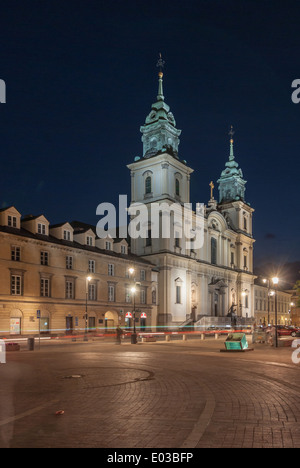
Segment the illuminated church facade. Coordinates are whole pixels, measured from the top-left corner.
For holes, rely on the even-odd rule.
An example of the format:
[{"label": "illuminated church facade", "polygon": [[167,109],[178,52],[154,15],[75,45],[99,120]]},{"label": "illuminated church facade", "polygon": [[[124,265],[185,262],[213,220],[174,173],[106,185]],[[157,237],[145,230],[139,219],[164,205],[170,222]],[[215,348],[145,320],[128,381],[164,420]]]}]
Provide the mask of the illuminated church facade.
[{"label": "illuminated church facade", "polygon": [[[154,204],[169,206],[190,204],[190,184],[195,175],[185,160],[180,159],[179,148],[181,131],[177,128],[174,116],[166,102],[163,91],[163,73],[160,69],[158,95],[144,124],[141,128],[143,149],[143,154],[127,166],[131,175],[131,207],[140,203],[146,205],[149,213],[148,236],[130,240],[132,253],[154,264],[158,272],[157,325],[178,326],[191,323],[202,324],[203,320],[211,318],[211,323],[223,323],[226,317],[238,317],[250,322],[254,315],[254,297],[253,246],[255,241],[253,237],[252,225],[254,209],[245,200],[245,181],[240,167],[235,159],[233,133],[231,128],[229,156],[218,182],[219,200],[214,199],[214,186],[211,182],[211,198],[203,209],[203,241],[200,248],[194,248],[191,242],[188,247],[182,235],[182,225],[171,211],[171,228],[169,237],[160,236],[152,238],[154,228],[150,214]],[[159,220],[161,233],[164,214],[162,209]]]}]

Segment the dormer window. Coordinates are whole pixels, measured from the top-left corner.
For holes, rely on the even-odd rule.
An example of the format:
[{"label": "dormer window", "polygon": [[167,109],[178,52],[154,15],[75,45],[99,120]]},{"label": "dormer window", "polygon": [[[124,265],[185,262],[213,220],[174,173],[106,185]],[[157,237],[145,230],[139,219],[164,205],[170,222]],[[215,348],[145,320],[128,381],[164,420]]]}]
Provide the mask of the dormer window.
[{"label": "dormer window", "polygon": [[87,236],[86,241],[87,245],[89,246],[93,246],[93,237],[91,236]]},{"label": "dormer window", "polygon": [[8,219],[8,226],[11,227],[16,228],[17,226],[17,218],[14,216],[10,216],[9,214]]},{"label": "dormer window", "polygon": [[67,230],[64,230],[63,234],[64,238],[64,240],[69,241],[71,241],[71,232]]},{"label": "dormer window", "polygon": [[105,249],[108,250],[112,250],[111,242],[107,241],[105,243]]},{"label": "dormer window", "polygon": [[46,225],[41,223],[38,223],[38,234],[45,235],[46,235]]}]

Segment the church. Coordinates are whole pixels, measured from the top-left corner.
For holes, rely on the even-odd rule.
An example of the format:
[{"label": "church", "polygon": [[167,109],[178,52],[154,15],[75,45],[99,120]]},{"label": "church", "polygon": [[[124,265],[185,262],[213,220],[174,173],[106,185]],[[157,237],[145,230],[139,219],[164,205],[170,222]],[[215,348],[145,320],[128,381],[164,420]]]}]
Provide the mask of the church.
[{"label": "church", "polygon": [[[218,181],[219,199],[214,198],[214,185],[211,181],[211,198],[204,207],[203,220],[203,240],[201,248],[193,248],[192,242],[188,246],[181,234],[182,230],[177,217],[171,214],[172,229],[169,237],[151,236],[154,227],[148,222],[148,236],[131,239],[131,252],[155,265],[158,271],[157,313],[156,322],[158,326],[178,327],[191,324],[206,325],[225,325],[233,317],[241,323],[250,323],[254,318],[254,297],[253,246],[255,241],[252,234],[253,209],[245,199],[245,189],[246,183],[234,153],[233,129],[231,127],[228,159]],[[143,153],[127,166],[131,176],[131,205],[144,204],[150,213],[154,204],[161,204],[165,206],[190,204],[190,182],[194,170],[181,158],[179,149],[181,130],[177,128],[175,118],[165,100],[163,88],[163,63],[161,59],[158,64],[160,68],[158,76],[158,94],[144,123],[140,130],[142,135]],[[159,222],[163,223],[162,213]]]},{"label": "church", "polygon": [[[252,223],[254,210],[246,200],[245,193],[246,182],[234,152],[233,128],[229,131],[228,158],[217,182],[219,197],[215,199],[214,182],[210,182],[211,194],[207,204],[196,203],[194,211],[190,198],[190,185],[194,170],[180,156],[179,150],[181,131],[177,127],[174,116],[165,100],[163,89],[163,72],[160,66],[157,98],[141,128],[143,152],[128,165],[131,178],[131,196],[129,213],[124,209],[124,213],[130,215],[129,227],[126,218],[124,234],[116,230],[119,236],[99,235],[97,227],[78,221],[66,221],[52,225],[44,214],[24,216],[13,206],[0,209],[0,336],[48,334],[52,335],[113,332],[118,324],[131,331],[135,323],[138,330],[155,330],[162,327],[175,330],[189,327],[197,329],[235,324],[275,323],[275,296],[278,304],[278,324],[290,324],[290,294],[279,290],[276,294],[264,284],[255,284],[256,277],[253,273],[253,246]],[[130,224],[138,219],[141,235],[130,235]],[[138,211],[135,207],[142,207],[144,215],[142,223]]]}]

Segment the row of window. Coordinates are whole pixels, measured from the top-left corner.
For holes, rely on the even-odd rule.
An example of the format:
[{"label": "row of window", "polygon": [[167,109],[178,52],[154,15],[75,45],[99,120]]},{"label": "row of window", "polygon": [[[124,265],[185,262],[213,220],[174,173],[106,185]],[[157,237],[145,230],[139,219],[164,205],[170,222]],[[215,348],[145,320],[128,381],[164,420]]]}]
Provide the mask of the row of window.
[{"label": "row of window", "polygon": [[[211,238],[211,264],[216,265],[217,265],[217,239],[213,238]],[[249,256],[245,255],[243,257],[243,267],[246,271],[248,268],[248,257]],[[230,262],[232,267],[236,266],[235,265],[235,253],[233,252],[231,252],[231,257]]]},{"label": "row of window", "polygon": [[[255,302],[255,306],[257,311],[262,311],[266,312],[268,309],[268,305],[266,300],[256,300]],[[278,302],[278,312],[284,313],[288,313],[289,309],[289,303],[284,303]],[[274,301],[270,301],[270,311],[273,312],[275,308]]]},{"label": "row of window", "polygon": [[[23,296],[23,275],[11,274],[11,296]],[[50,298],[51,296],[51,278],[40,278],[40,296]],[[75,299],[75,279],[70,278],[65,280],[65,299]],[[88,284],[87,293],[87,297],[89,301],[97,301],[97,284],[93,282]],[[108,287],[108,302],[116,302],[116,285],[109,282]],[[134,299],[141,304],[146,304],[146,288],[140,288],[139,295],[139,302],[137,295]],[[125,287],[125,303],[132,303],[132,294],[129,287]],[[152,303],[154,300],[154,295],[152,295]]]},{"label": "row of window", "polygon": [[[8,226],[10,227],[17,228],[18,224],[17,221],[17,217],[15,216],[8,215]],[[46,235],[47,233],[47,227],[46,225],[42,223],[38,223],[37,228],[37,233],[42,235]],[[69,240],[68,238],[67,240]]]},{"label": "row of window", "polygon": [[[20,247],[12,246],[11,251],[11,260],[17,262],[21,262],[21,251]],[[40,264],[43,266],[49,266],[49,252],[45,251],[40,251]],[[74,270],[74,256],[66,256],[66,269],[70,270]],[[96,273],[96,261],[91,259],[88,262],[88,273]],[[108,264],[108,276],[115,276],[115,264]],[[146,277],[146,273],[145,270],[140,270],[140,281],[145,281]],[[125,274],[128,276],[128,273]]]},{"label": "row of window", "polygon": [[[38,223],[37,226],[37,233],[41,235],[45,235],[45,237],[48,233],[48,230],[47,225],[42,223]],[[9,227],[17,228],[18,224],[17,217],[8,215],[8,219],[8,223],[7,223]],[[63,239],[66,241],[72,241],[72,232],[69,230],[65,229],[64,231],[63,229]],[[90,246],[94,246],[94,240],[93,236],[87,235],[85,241],[86,241],[86,245]],[[113,243],[109,240],[105,242],[105,250],[109,250],[109,251],[113,250]],[[127,255],[127,249],[125,245],[121,245],[121,254]]]},{"label": "row of window", "polygon": [[[217,247],[217,239],[213,238],[211,238],[211,263],[212,265],[216,265],[218,264]],[[175,245],[176,249],[181,247],[180,240],[180,236],[179,232],[175,232]],[[151,233],[151,229],[149,228],[148,232],[148,236],[146,239],[146,246],[151,246],[152,244]],[[244,254],[243,261],[243,268],[248,271],[248,256]],[[231,266],[234,267],[235,265],[235,253],[231,251]]]}]

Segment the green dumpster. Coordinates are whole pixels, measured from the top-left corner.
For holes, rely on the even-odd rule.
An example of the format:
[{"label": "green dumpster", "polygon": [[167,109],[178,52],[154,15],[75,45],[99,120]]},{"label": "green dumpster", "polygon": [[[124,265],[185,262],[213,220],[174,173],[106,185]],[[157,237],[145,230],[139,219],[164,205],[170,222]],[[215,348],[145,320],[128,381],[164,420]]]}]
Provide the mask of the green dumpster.
[{"label": "green dumpster", "polygon": [[225,346],[226,350],[243,350],[248,349],[248,344],[245,333],[230,333],[227,338],[225,342]]}]

